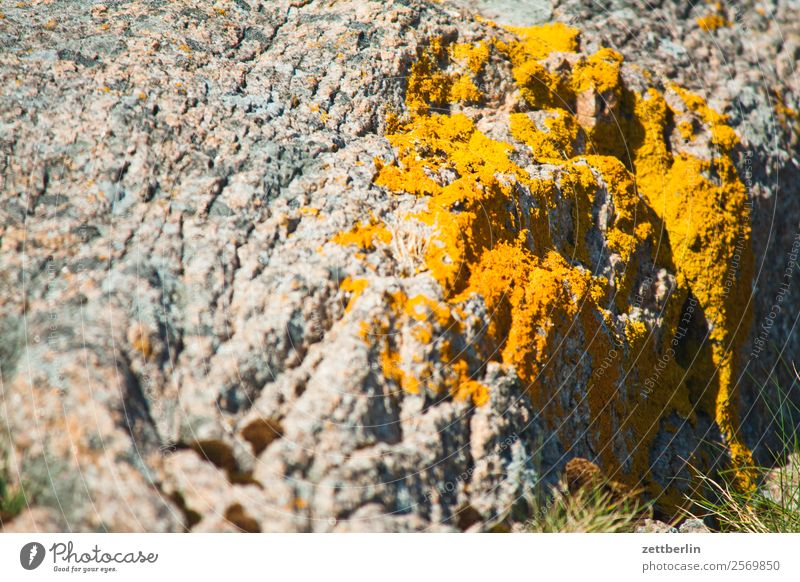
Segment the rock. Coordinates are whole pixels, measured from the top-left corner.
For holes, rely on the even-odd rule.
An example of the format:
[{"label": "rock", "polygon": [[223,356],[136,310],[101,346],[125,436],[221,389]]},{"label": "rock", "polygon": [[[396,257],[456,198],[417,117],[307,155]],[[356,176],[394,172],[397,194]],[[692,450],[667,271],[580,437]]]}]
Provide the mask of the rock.
[{"label": "rock", "polygon": [[51,533],[57,533],[65,531],[65,524],[63,520],[56,510],[52,508],[39,506],[24,510],[21,514],[17,516],[12,520],[2,524],[4,533],[26,533],[30,532]]},{"label": "rock", "polygon": [[678,533],[679,530],[661,521],[653,519],[646,518],[642,524],[637,526],[634,533]]},{"label": "rock", "polygon": [[605,479],[600,468],[597,465],[586,459],[578,458],[573,458],[565,465],[565,478],[567,486],[569,492],[573,494],[586,487],[592,487],[601,485]]},{"label": "rock", "polygon": [[[743,439],[760,464],[770,464],[782,447],[774,415],[785,406],[774,386],[791,386],[795,380],[788,364],[800,355],[800,334],[795,333],[800,295],[797,262],[800,245],[800,205],[797,155],[793,155],[798,143],[798,77],[785,72],[796,69],[797,8],[792,2],[776,1],[761,5],[746,1],[728,5],[688,5],[667,0],[649,4],[646,16],[631,2],[615,2],[607,11],[575,0],[559,0],[553,10],[556,19],[580,24],[587,47],[611,46],[642,67],[657,72],[684,87],[707,97],[711,106],[728,117],[729,124],[741,138],[741,145],[735,153],[735,165],[751,199],[751,239],[754,261],[751,306],[742,321],[742,330],[749,329],[737,355],[746,371],[738,385]],[[725,288],[733,286],[743,270],[736,253],[732,256],[723,279]],[[741,242],[731,242],[736,247],[742,248]]]},{"label": "rock", "polygon": [[693,518],[684,520],[677,528],[661,521],[654,519],[646,518],[641,525],[636,527],[635,533],[710,533],[711,531],[702,520]]},{"label": "rock", "polygon": [[785,464],[767,472],[760,486],[762,495],[782,507],[790,507],[796,503],[797,492],[800,485],[800,454],[795,452],[789,455],[785,460]]},{"label": "rock", "polygon": [[[771,0],[711,31],[696,24],[712,7],[664,1],[644,14],[619,1],[607,12],[583,3],[503,2],[311,2],[151,3],[4,6],[0,110],[1,192],[0,418],[33,508],[3,528],[87,531],[478,531],[526,519],[527,500],[554,485],[570,458],[584,457],[610,478],[658,500],[665,512],[676,509],[690,485],[687,461],[704,471],[725,463],[741,467],[768,450],[771,415],[758,390],[771,367],[770,341],[798,354],[792,319],[800,302],[795,270],[787,287],[773,273],[785,270],[797,232],[796,77],[791,77],[799,21],[793,3]],[[472,9],[513,24],[570,23],[512,32],[475,17]],[[698,74],[691,59],[719,64]]]},{"label": "rock", "polygon": [[553,3],[549,0],[457,0],[453,3],[465,7],[468,12],[475,12],[500,24],[510,26],[531,26],[546,23],[553,17]]},{"label": "rock", "polygon": [[693,519],[688,519],[683,522],[678,529],[679,533],[710,533],[711,531],[705,524],[703,520],[692,518]]}]

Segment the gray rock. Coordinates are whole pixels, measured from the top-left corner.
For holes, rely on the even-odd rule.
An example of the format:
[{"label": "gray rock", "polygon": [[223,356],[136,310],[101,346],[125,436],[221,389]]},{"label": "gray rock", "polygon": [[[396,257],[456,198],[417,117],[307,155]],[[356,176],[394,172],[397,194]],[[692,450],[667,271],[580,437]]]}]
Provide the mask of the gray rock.
[{"label": "gray rock", "polygon": [[550,21],[553,15],[553,3],[549,0],[457,0],[453,3],[464,6],[468,11],[475,12],[500,24],[510,26],[531,26],[540,24]]},{"label": "gray rock", "polygon": [[[745,141],[737,162],[754,198],[753,238],[757,262],[751,340],[740,357],[752,363],[741,387],[747,437],[756,452],[767,449],[770,418],[762,389],[775,357],[754,347],[782,288],[780,276],[798,231],[797,123],[775,113],[775,90],[789,109],[800,110],[794,65],[798,43],[798,7],[790,1],[762,1],[763,16],[743,2],[741,21],[710,34],[695,26],[701,8],[664,0],[648,11],[636,11],[637,2],[612,2],[606,11],[582,2],[481,2],[429,3],[418,0],[318,2],[240,0],[217,10],[204,2],[78,2],[4,6],[0,27],[0,283],[0,417],[21,483],[35,506],[3,528],[18,531],[475,531],[525,518],[526,500],[548,489],[571,456],[595,457],[607,446],[623,461],[633,453],[627,433],[600,443],[585,399],[594,365],[582,358],[589,338],[566,336],[552,375],[563,417],[544,414],[513,369],[482,361],[478,346],[491,315],[477,298],[464,307],[473,323],[447,337],[462,346],[490,392],[489,403],[479,407],[441,395],[404,393],[382,367],[379,340],[364,341],[362,322],[392,319],[386,298],[397,291],[443,297],[432,276],[418,272],[420,246],[431,235],[421,227],[396,233],[394,246],[365,254],[331,239],[372,217],[399,225],[398,217],[420,210],[425,201],[376,187],[374,159],[391,160],[397,155],[385,137],[387,113],[403,110],[408,70],[432,37],[471,42],[485,38],[487,28],[464,10],[477,9],[500,22],[524,26],[554,18],[581,27],[585,52],[611,45],[625,54],[632,80],[638,67],[701,93],[722,110]],[[689,459],[698,451],[703,468],[714,468],[713,446],[722,443],[715,422],[665,413],[652,421],[656,434],[647,455],[654,483],[679,488]],[[800,334],[794,333],[800,295],[796,269],[766,338],[793,358],[800,352]],[[655,283],[636,275],[646,301],[638,316],[658,334],[664,330],[657,313],[675,285],[675,273],[642,248],[642,264],[662,268]],[[554,240],[567,246],[573,229],[569,193],[562,192],[553,213]],[[605,222],[597,219],[591,269],[612,276],[619,262],[603,245]],[[350,309],[346,279],[369,279],[369,286]],[[508,113],[499,102],[483,121],[494,132]],[[439,369],[446,362],[432,344],[417,347]],[[499,73],[486,83],[498,99],[508,93]],[[631,377],[620,398],[632,402],[642,378]],[[598,186],[598,216],[610,216],[608,198]],[[622,426],[621,411],[611,411],[611,425]],[[412,327],[398,331],[413,346]]]},{"label": "gray rock", "polygon": [[678,529],[658,520],[647,518],[642,524],[637,526],[634,533],[679,533]]},{"label": "gray rock", "polygon": [[691,518],[693,519],[688,519],[683,522],[678,529],[679,533],[710,533],[711,531],[705,524],[702,519]]}]

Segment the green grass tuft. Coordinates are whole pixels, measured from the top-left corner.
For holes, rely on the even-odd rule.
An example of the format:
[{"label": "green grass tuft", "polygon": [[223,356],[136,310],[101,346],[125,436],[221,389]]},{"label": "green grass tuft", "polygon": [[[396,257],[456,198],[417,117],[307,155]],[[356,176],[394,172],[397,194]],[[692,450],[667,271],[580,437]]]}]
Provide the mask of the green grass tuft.
[{"label": "green grass tuft", "polygon": [[650,504],[643,503],[636,494],[621,495],[612,491],[603,482],[592,486],[584,487],[575,492],[570,493],[564,485],[560,485],[546,503],[535,503],[533,509],[534,518],[526,524],[524,531],[535,533],[627,533],[634,532],[637,526],[641,524],[643,519],[651,514]]},{"label": "green grass tuft", "polygon": [[0,466],[0,525],[9,521],[21,513],[26,504],[26,499],[21,488],[11,486],[8,472],[6,464],[2,463]]},{"label": "green grass tuft", "polygon": [[[755,467],[755,471],[760,477],[759,486],[753,491],[740,491],[733,486],[730,472],[721,472],[718,478],[700,475],[700,493],[690,500],[696,505],[693,510],[685,512],[692,517],[708,517],[715,523],[716,529],[723,532],[782,533],[800,533],[800,441],[798,434],[800,411],[790,400],[788,392],[775,382],[778,403],[772,414],[778,435],[781,449],[776,457],[785,461],[785,465],[778,468]],[[800,381],[796,368],[794,373]]]}]

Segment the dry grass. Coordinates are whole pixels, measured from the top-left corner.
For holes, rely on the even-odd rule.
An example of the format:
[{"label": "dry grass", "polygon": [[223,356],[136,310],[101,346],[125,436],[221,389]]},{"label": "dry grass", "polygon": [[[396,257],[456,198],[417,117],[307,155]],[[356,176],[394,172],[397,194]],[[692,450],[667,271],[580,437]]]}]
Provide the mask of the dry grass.
[{"label": "dry grass", "polygon": [[400,276],[414,276],[425,263],[425,257],[430,239],[426,236],[425,227],[417,221],[405,218],[401,218],[387,223],[387,228],[392,236],[390,247],[391,254],[396,260]]},{"label": "dry grass", "polygon": [[640,502],[631,498],[623,500],[614,499],[610,493],[599,490],[583,489],[577,493],[556,497],[546,509],[535,519],[528,524],[527,531],[538,533],[619,533],[633,532],[641,520],[644,509]]},{"label": "dry grass", "polygon": [[[786,459],[786,464],[776,469],[754,467],[755,472],[760,476],[759,486],[753,491],[741,491],[734,487],[732,475],[724,472],[717,478],[700,476],[701,494],[692,500],[697,508],[687,514],[693,517],[709,517],[721,532],[782,533],[800,533],[800,441],[798,434],[800,411],[789,397],[789,393],[776,383],[774,389],[778,404],[772,414],[777,429],[781,447],[778,457]],[[796,367],[793,374],[800,380]]]},{"label": "dry grass", "polygon": [[[651,516],[651,505],[642,502],[637,491],[628,491],[616,483],[607,480],[593,464],[582,459],[575,459],[582,463],[568,464],[565,476],[544,504],[532,504],[534,518],[526,524],[525,531],[537,533],[618,533],[633,532],[643,519]],[[586,471],[587,465],[592,471]],[[577,467],[577,471],[571,471]]]},{"label": "dry grass", "polygon": [[687,513],[693,517],[701,518],[706,517],[714,521],[717,529],[722,532],[757,533],[800,533],[800,477],[797,464],[793,463],[786,467],[773,471],[762,470],[769,480],[777,479],[777,483],[768,481],[765,485],[752,492],[740,492],[725,479],[716,480],[701,476],[705,491],[701,498],[692,500],[698,509]]}]

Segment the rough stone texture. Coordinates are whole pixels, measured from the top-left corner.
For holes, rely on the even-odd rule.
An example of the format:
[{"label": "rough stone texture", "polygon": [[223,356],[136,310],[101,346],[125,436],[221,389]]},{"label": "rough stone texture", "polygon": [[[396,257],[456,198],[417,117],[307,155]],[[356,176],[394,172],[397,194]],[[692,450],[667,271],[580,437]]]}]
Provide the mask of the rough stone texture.
[{"label": "rough stone texture", "polygon": [[677,528],[661,521],[647,518],[641,525],[637,526],[635,533],[712,533],[702,520],[694,518],[684,520]]},{"label": "rough stone texture", "polygon": [[798,499],[798,491],[800,491],[800,455],[793,453],[787,459],[788,463],[784,466],[773,469],[767,473],[761,486],[761,491],[765,498],[770,499],[782,507],[793,507],[797,505]]},{"label": "rough stone texture", "polygon": [[702,520],[694,518],[685,520],[678,528],[679,533],[710,533],[711,531]]},{"label": "rough stone texture", "polygon": [[647,518],[642,524],[636,527],[635,533],[679,533],[678,529],[658,520]]},{"label": "rough stone texture", "polygon": [[540,24],[550,21],[553,16],[553,3],[549,0],[457,0],[456,4],[500,24],[511,26],[531,26]]},{"label": "rough stone texture", "polygon": [[[798,111],[800,96],[800,80],[796,69],[800,51],[800,5],[794,1],[722,3],[720,11],[704,3],[688,3],[659,0],[643,2],[607,1],[590,3],[563,0],[554,7],[555,18],[580,25],[588,42],[616,48],[632,61],[706,97],[713,108],[729,116],[729,122],[743,140],[736,166],[753,200],[753,245],[756,269],[752,301],[753,311],[750,336],[741,354],[746,370],[741,380],[743,424],[750,447],[760,462],[767,462],[780,447],[771,421],[787,397],[797,406],[800,401],[797,378],[790,368],[800,354],[798,326],[800,298],[800,265],[797,261],[797,246],[800,239],[800,162],[798,158]],[[729,24],[707,32],[699,28],[697,19],[718,13]]]},{"label": "rough stone texture", "polygon": [[[416,200],[375,188],[373,158],[393,159],[393,150],[384,138],[386,113],[403,106],[407,70],[429,38],[444,36],[469,41],[481,39],[482,26],[454,3],[429,4],[416,0],[317,2],[237,0],[217,4],[136,0],[99,3],[61,1],[4,6],[0,26],[0,177],[1,417],[14,480],[22,485],[35,506],[5,527],[18,530],[207,531],[450,531],[485,528],[524,516],[525,499],[554,479],[571,455],[591,456],[591,447],[578,443],[573,451],[552,439],[516,377],[490,363],[483,379],[492,395],[487,406],[401,393],[382,372],[376,352],[360,336],[359,318],[347,312],[342,281],[366,270],[352,249],[329,242],[361,221],[415,206]],[[642,8],[638,2],[564,3],[551,7],[554,18],[580,26],[586,46],[613,46],[632,62],[705,95],[746,139],[739,172],[751,169],[757,273],[753,339],[775,303],[787,254],[798,231],[797,122],[776,114],[774,90],[797,111],[798,5],[786,1],[741,2],[742,22],[708,33],[694,22],[707,7],[663,0]],[[685,469],[680,460],[716,435],[712,420],[658,437],[651,456],[658,476],[667,482]],[[765,352],[754,359],[742,391],[753,448],[768,434],[767,416],[756,402],[775,355]],[[796,272],[768,338],[790,359],[800,353],[795,323],[800,311],[800,286]],[[398,256],[371,253],[376,285],[389,289],[404,266]],[[384,311],[379,287],[361,298],[357,312],[365,318]]]}]

